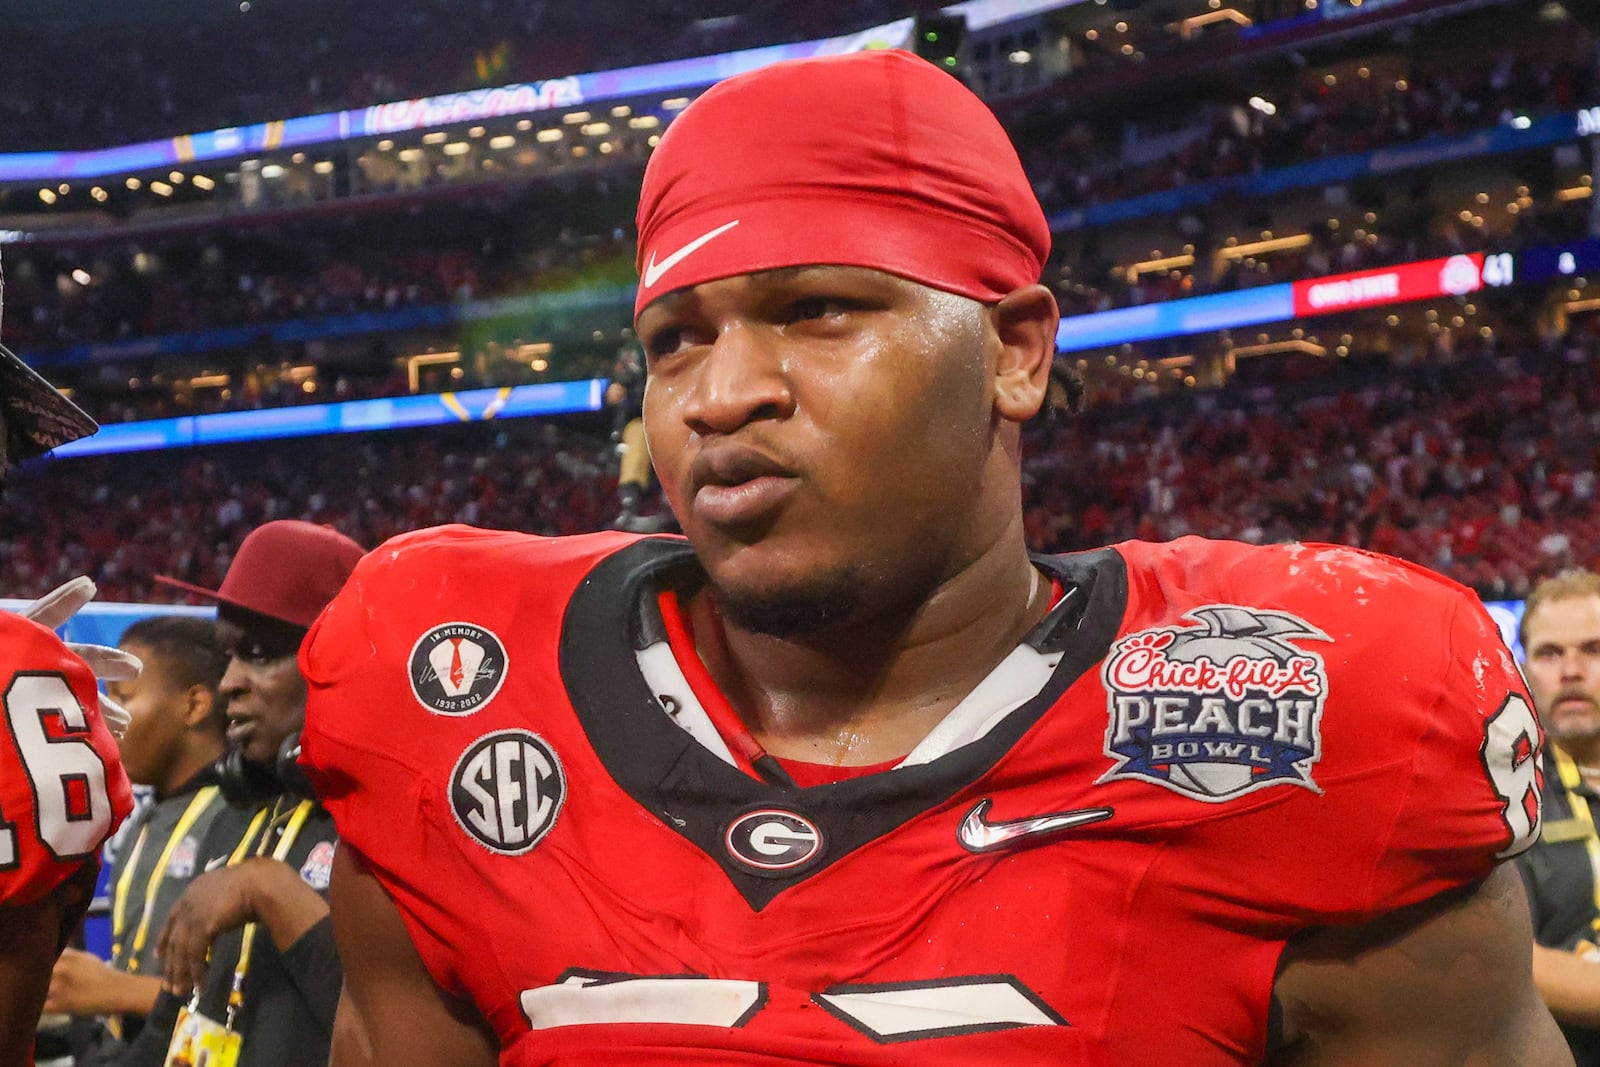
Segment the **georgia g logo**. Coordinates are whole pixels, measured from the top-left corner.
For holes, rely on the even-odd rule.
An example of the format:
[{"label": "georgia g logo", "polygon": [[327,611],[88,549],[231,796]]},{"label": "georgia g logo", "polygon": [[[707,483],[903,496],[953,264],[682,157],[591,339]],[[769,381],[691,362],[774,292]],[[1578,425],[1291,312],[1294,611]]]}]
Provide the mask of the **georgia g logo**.
[{"label": "georgia g logo", "polygon": [[436,626],[424,633],[414,645],[408,661],[409,680],[413,694],[422,706],[433,713],[454,716],[468,715],[489,702],[497,693],[507,674],[508,660],[503,643],[493,632],[471,623],[453,622]]},{"label": "georgia g logo", "polygon": [[519,855],[532,849],[552,828],[567,796],[567,785],[561,762],[549,744],[537,734],[518,728],[489,733],[472,743],[460,756],[451,775],[449,801],[459,826],[483,847],[502,855]]},{"label": "georgia g logo", "polygon": [[772,877],[796,873],[821,855],[824,841],[820,829],[811,819],[792,811],[773,808],[760,808],[737,817],[728,826],[724,835],[724,844],[732,858],[751,873]]},{"label": "georgia g logo", "polygon": [[1216,804],[1273,785],[1296,785],[1319,792],[1310,771],[1322,754],[1320,723],[1329,685],[1322,656],[1300,646],[1299,642],[1332,640],[1326,633],[1297,617],[1278,611],[1219,604],[1195,608],[1183,616],[1192,625],[1156,627],[1127,635],[1114,643],[1101,668],[1110,714],[1103,751],[1116,762],[1098,781],[1134,779],[1155,783],[1195,799]]}]

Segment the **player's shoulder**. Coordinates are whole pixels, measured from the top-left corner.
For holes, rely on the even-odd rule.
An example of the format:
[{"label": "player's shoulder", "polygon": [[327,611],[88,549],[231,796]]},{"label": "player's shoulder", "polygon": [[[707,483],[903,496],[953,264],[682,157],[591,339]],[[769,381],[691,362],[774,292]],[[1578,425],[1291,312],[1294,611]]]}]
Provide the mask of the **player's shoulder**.
[{"label": "player's shoulder", "polygon": [[352,681],[369,687],[376,664],[396,660],[403,664],[419,656],[481,646],[487,656],[496,649],[509,653],[508,641],[523,647],[554,647],[566,609],[574,593],[604,561],[641,542],[640,536],[620,533],[551,537],[450,525],[405,534],[386,542],[363,557],[339,593],[316,621],[301,648],[300,667],[314,687]]},{"label": "player's shoulder", "polygon": [[[1262,546],[1185,537],[1165,544],[1131,543],[1115,546],[1127,567],[1128,595],[1124,633],[1165,633],[1216,656],[1263,655],[1314,662],[1337,709],[1326,718],[1330,730],[1358,722],[1363,730],[1382,722],[1389,733],[1418,736],[1456,719],[1464,737],[1481,739],[1483,716],[1491,714],[1505,697],[1522,689],[1520,674],[1495,623],[1473,591],[1413,563],[1356,548],[1318,543],[1293,543]],[[1367,706],[1385,708],[1381,716],[1359,710]]]},{"label": "player's shoulder", "polygon": [[[1528,840],[1537,816],[1523,812],[1539,740],[1519,673],[1492,620],[1471,590],[1416,565],[1359,549],[1314,543],[1261,546],[1188,537],[1164,544],[1132,543],[1113,546],[1126,567],[1127,598],[1120,632],[1102,665],[1113,716],[1107,746],[1124,764],[1113,777],[1139,777],[1220,806],[1252,792],[1300,802],[1249,826],[1274,843],[1283,870],[1299,872],[1283,885],[1337,913],[1368,916],[1485,875],[1496,861]],[[1307,863],[1304,840],[1345,841]],[[1353,844],[1345,830],[1359,826],[1387,828]],[[1268,789],[1277,784],[1302,785],[1307,792]],[[1360,890],[1352,895],[1336,888],[1341,880]],[[1248,805],[1228,809],[1253,819]]]},{"label": "player's shoulder", "polygon": [[637,535],[613,532],[554,537],[452,524],[399,534],[365,555],[352,576],[352,582],[391,581],[409,576],[448,575],[461,571],[492,572],[499,568],[516,567],[518,571],[593,566],[598,560],[638,540]]},{"label": "player's shoulder", "polygon": [[1352,633],[1376,633],[1402,628],[1414,631],[1428,618],[1443,624],[1464,611],[1481,613],[1481,603],[1471,590],[1440,574],[1405,560],[1350,546],[1310,542],[1257,545],[1240,542],[1187,536],[1167,543],[1127,542],[1114,546],[1127,565],[1130,595],[1136,599],[1142,594],[1174,602],[1257,605],[1306,614],[1307,621],[1349,628]]},{"label": "player's shoulder", "polygon": [[1113,546],[1129,565],[1131,576],[1151,575],[1157,579],[1214,588],[1222,587],[1249,590],[1265,585],[1275,588],[1304,588],[1341,596],[1357,592],[1365,596],[1423,596],[1443,601],[1473,596],[1469,589],[1438,573],[1405,560],[1353,546],[1313,542],[1289,542],[1260,545],[1236,541],[1187,536],[1167,542],[1126,542]]},{"label": "player's shoulder", "polygon": [[75,670],[88,671],[87,665],[68,648],[56,632],[21,615],[9,612],[0,612],[0,667],[7,677],[18,671],[58,671]]}]

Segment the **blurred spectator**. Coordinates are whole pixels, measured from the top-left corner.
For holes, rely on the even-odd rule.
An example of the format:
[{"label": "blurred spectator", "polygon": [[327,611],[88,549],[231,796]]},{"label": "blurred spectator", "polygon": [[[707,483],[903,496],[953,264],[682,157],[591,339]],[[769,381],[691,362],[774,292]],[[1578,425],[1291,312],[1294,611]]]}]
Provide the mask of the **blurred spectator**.
[{"label": "blurred spectator", "polygon": [[1596,816],[1600,810],[1600,575],[1592,571],[1568,571],[1538,584],[1529,599],[1521,624],[1525,674],[1546,734],[1543,775],[1543,829],[1537,844],[1516,859],[1526,887],[1535,930],[1534,973],[1537,988],[1566,1035],[1578,1067],[1600,1065],[1600,918],[1600,880],[1590,859],[1598,846]]},{"label": "blurred spectator", "polygon": [[55,966],[45,1012],[105,1018],[108,1029],[95,1032],[87,1046],[77,1050],[77,1067],[113,1063],[126,1042],[136,1038],[160,992],[160,964],[153,958],[158,935],[174,902],[200,871],[199,847],[223,805],[213,764],[223,754],[225,719],[218,687],[228,661],[210,620],[172,615],[146,618],[130,625],[118,645],[139,657],[145,667],[136,680],[106,683],[109,694],[127,709],[132,720],[118,746],[132,782],[151,788],[153,795],[135,814],[112,861],[112,958],[109,964],[89,952],[68,948]]},{"label": "blurred spectator", "polygon": [[670,516],[665,514],[646,516],[640,514],[641,500],[652,484],[653,474],[642,415],[646,370],[643,351],[637,343],[630,343],[619,350],[613,365],[605,399],[613,414],[611,441],[618,456],[617,495],[619,510],[612,524],[615,528],[641,533],[659,532],[670,527]]}]

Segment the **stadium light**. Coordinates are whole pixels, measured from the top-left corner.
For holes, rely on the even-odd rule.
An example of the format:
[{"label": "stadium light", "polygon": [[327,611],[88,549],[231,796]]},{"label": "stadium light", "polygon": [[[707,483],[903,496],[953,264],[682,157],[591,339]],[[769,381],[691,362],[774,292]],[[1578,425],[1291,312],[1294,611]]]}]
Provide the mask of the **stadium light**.
[{"label": "stadium light", "polygon": [[1219,250],[1217,254],[1222,258],[1232,260],[1274,252],[1302,248],[1311,245],[1311,238],[1309,234],[1299,234],[1285,237],[1266,239],[1246,244],[1236,244]]},{"label": "stadium light", "polygon": [[1267,116],[1272,116],[1277,113],[1277,109],[1274,104],[1257,95],[1249,98],[1248,103],[1250,107]]},{"label": "stadium light", "polygon": [[1191,254],[1182,254],[1166,257],[1160,257],[1134,263],[1127,268],[1127,274],[1130,280],[1135,280],[1140,274],[1156,272],[1193,266],[1195,257]]}]

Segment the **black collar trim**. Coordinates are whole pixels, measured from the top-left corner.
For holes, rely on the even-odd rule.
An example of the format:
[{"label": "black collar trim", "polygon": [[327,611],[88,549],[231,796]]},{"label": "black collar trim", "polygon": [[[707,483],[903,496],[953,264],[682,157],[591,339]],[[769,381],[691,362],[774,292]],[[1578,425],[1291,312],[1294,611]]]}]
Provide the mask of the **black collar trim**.
[{"label": "black collar trim", "polygon": [[[722,761],[670,721],[636,666],[635,650],[650,641],[650,612],[639,605],[659,583],[704,581],[691,548],[681,540],[645,538],[600,561],[578,587],[563,619],[559,661],[564,684],[590,743],[616,783],[667,826],[699,846],[757,911],[783,890],[949,798],[987,772],[1075,681],[1102,659],[1121,626],[1128,590],[1126,564],[1114,550],[1034,558],[1035,565],[1060,581],[1069,594],[1029,639],[1040,651],[1061,652],[1061,660],[1042,691],[980,739],[929,762],[801,790],[763,782]],[[824,846],[812,860],[780,875],[753,872],[731,856],[723,840],[734,819],[753,810],[768,807],[797,813],[818,826]]]}]

